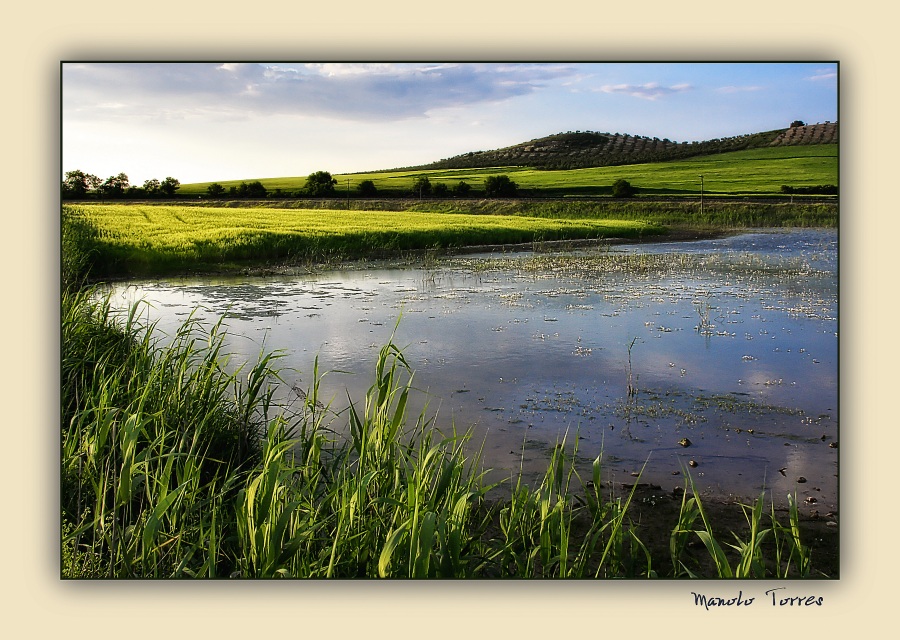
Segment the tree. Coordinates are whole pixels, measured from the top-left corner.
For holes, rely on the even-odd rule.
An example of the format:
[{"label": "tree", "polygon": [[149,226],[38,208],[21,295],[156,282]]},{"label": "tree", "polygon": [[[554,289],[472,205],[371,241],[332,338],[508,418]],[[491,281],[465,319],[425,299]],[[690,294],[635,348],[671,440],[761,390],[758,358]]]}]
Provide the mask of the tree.
[{"label": "tree", "polygon": [[433,196],[440,198],[444,198],[448,196],[450,190],[446,183],[441,182],[434,185],[433,190]]},{"label": "tree", "polygon": [[432,186],[428,177],[426,176],[421,176],[414,181],[413,186],[413,194],[421,198],[431,195]]},{"label": "tree", "polygon": [[211,184],[207,188],[207,192],[210,197],[215,198],[221,197],[226,191],[224,187],[216,182]]},{"label": "tree", "polygon": [[357,191],[360,196],[365,197],[371,197],[375,195],[377,191],[377,188],[372,180],[364,180],[357,185]]},{"label": "tree", "polygon": [[459,183],[455,185],[452,189],[453,195],[457,196],[464,197],[469,193],[471,189],[471,185],[470,185],[464,181],[460,181]]},{"label": "tree", "polygon": [[119,174],[108,178],[100,185],[99,189],[103,195],[114,198],[119,197],[123,197],[126,191],[130,187],[128,176],[124,173]]},{"label": "tree", "polygon": [[242,181],[236,191],[236,196],[244,198],[252,198],[261,199],[267,197],[267,190],[263,184],[259,181],[255,181],[248,183]]},{"label": "tree", "polygon": [[618,179],[612,183],[612,196],[618,198],[627,198],[631,197],[636,193],[636,189],[626,180],[622,179]]},{"label": "tree", "polygon": [[79,170],[65,172],[65,179],[62,183],[62,196],[66,198],[83,198],[90,192],[95,190],[100,186],[102,182],[100,178],[92,174],[85,173]]},{"label": "tree", "polygon": [[154,179],[150,179],[145,181],[143,185],[143,190],[147,196],[152,197],[159,195],[160,188],[160,184],[159,180]]},{"label": "tree", "polygon": [[180,181],[172,177],[166,177],[162,182],[159,187],[160,192],[167,197],[172,197],[176,191],[180,188]]},{"label": "tree", "polygon": [[309,175],[306,181],[304,188],[307,195],[313,197],[322,197],[334,195],[335,191],[334,187],[338,182],[328,171],[318,171]]},{"label": "tree", "polygon": [[494,175],[486,177],[484,185],[485,187],[485,192],[488,197],[510,197],[515,195],[518,187],[519,186],[506,175]]},{"label": "tree", "polygon": [[804,122],[800,120],[795,120],[790,124],[790,128],[800,127],[805,126]]}]

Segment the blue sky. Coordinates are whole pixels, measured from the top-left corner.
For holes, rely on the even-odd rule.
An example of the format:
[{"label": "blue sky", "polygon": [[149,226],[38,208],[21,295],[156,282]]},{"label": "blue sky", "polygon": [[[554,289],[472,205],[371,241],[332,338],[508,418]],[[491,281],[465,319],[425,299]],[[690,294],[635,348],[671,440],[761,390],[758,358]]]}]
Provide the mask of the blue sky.
[{"label": "blue sky", "polygon": [[322,169],[335,174],[422,164],[467,152],[504,147],[562,131],[583,130],[653,136],[679,141],[704,140],[786,127],[795,119],[811,123],[838,120],[837,63],[789,63],[342,63],[63,63],[62,67],[62,171],[79,169],[105,178],[124,171],[135,186],[150,178],[177,177],[182,183],[305,175]]}]

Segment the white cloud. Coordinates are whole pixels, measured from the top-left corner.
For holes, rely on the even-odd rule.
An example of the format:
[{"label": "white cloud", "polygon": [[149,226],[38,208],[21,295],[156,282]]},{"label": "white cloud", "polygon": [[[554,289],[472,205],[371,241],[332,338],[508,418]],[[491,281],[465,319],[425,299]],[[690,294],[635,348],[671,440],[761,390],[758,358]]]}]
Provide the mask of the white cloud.
[{"label": "white cloud", "polygon": [[204,116],[264,115],[287,114],[367,121],[393,121],[425,116],[430,110],[506,100],[537,91],[549,81],[573,75],[574,70],[564,65],[513,64],[313,63],[309,64],[185,63],[64,64],[63,75],[64,108],[69,116],[89,116],[99,104],[114,100],[122,105],[118,111],[123,116],[141,116],[180,112],[187,116],[200,110]]},{"label": "white cloud", "polygon": [[763,87],[759,86],[724,86],[717,89],[716,91],[723,93],[729,93],[750,92],[763,90]]},{"label": "white cloud", "polygon": [[832,80],[837,78],[837,72],[828,70],[821,72],[809,77],[808,80],[813,81],[821,81]]},{"label": "white cloud", "polygon": [[605,85],[597,90],[606,93],[618,93],[649,100],[655,100],[662,97],[692,90],[692,85],[685,83],[676,84],[667,87],[655,82],[640,84],[627,84]]}]

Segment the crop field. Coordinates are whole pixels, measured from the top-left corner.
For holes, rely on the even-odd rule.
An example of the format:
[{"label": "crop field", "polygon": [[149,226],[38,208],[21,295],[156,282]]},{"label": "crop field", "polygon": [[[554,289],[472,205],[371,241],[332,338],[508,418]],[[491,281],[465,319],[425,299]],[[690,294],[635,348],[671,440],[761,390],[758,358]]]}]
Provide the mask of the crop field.
[{"label": "crop field", "polygon": [[[527,167],[502,167],[478,169],[378,172],[335,175],[337,194],[355,193],[358,183],[370,179],[379,191],[385,193],[411,192],[413,181],[425,175],[433,185],[444,183],[451,187],[463,180],[476,190],[481,189],[485,178],[490,175],[506,174],[514,181],[522,191],[540,190],[547,194],[608,194],[614,180],[626,179],[643,194],[674,195],[692,195],[700,192],[700,175],[704,176],[704,192],[711,195],[757,195],[778,194],[782,185],[797,187],[831,184],[838,185],[838,144],[778,147],[731,152],[676,161],[568,170],[540,170]],[[306,176],[259,179],[270,193],[278,189],[288,193],[303,189]],[[181,185],[178,196],[204,195],[210,182]],[[222,181],[224,187],[238,186],[241,181]]]},{"label": "crop field", "polygon": [[478,215],[435,212],[284,209],[267,207],[222,207],[122,204],[81,204],[62,207],[65,229],[79,228],[83,253],[91,254],[97,271],[111,273],[153,273],[185,268],[193,269],[244,261],[306,261],[365,257],[397,252],[489,244],[505,244],[552,240],[616,237],[634,237],[662,233],[662,227],[646,222],[598,219],[556,219],[515,215]]}]

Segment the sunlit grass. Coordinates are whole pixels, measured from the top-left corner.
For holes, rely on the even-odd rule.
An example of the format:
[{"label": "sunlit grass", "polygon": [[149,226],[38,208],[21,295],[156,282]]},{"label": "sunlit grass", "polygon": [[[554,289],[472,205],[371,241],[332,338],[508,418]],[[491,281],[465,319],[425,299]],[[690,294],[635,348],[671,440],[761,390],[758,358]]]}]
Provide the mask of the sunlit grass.
[{"label": "sunlit grass", "polygon": [[75,255],[82,255],[101,273],[122,274],[205,268],[237,262],[295,262],[346,259],[394,254],[398,252],[477,245],[526,243],[549,240],[642,236],[663,233],[662,227],[646,222],[589,218],[570,219],[509,215],[482,215],[402,211],[364,211],[285,209],[264,207],[207,207],[129,204],[83,204],[63,206],[63,225],[89,229],[90,233],[68,234],[84,245]]},{"label": "sunlit grass", "polygon": [[[704,192],[713,195],[754,195],[779,194],[781,185],[806,186],[838,184],[838,144],[762,148],[711,155],[682,160],[608,167],[562,170],[540,170],[527,167],[500,167],[480,169],[431,170],[408,170],[335,175],[337,194],[355,194],[357,185],[364,180],[371,180],[379,191],[386,193],[411,193],[414,181],[424,175],[433,185],[443,183],[451,187],[463,180],[474,189],[482,189],[485,178],[491,175],[506,174],[524,191],[584,193],[611,193],[611,184],[618,179],[625,179],[644,193],[683,195],[700,193],[700,174],[704,176]],[[271,178],[247,178],[248,182],[257,179],[270,191],[296,192],[304,187],[306,176]],[[178,194],[185,196],[205,195],[209,183],[182,184]],[[239,180],[220,182],[226,189],[241,184]]]}]

